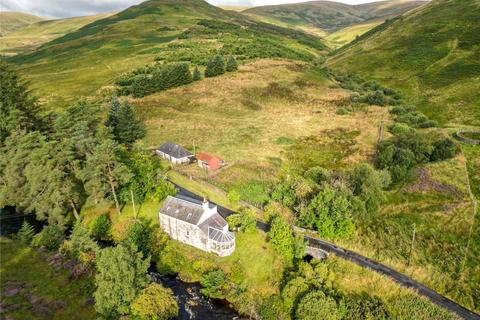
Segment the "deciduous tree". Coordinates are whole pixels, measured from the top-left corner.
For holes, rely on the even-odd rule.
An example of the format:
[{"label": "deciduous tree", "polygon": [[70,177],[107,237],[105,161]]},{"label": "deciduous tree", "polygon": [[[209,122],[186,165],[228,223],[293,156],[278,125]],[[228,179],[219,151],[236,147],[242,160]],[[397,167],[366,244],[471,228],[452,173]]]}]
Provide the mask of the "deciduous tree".
[{"label": "deciduous tree", "polygon": [[133,246],[129,244],[121,244],[114,247],[103,249],[97,261],[97,273],[95,277],[96,289],[94,294],[95,300],[95,309],[102,315],[107,318],[117,319],[130,313],[130,306],[136,298],[141,290],[147,286],[148,282],[148,278],[146,273],[150,263],[149,258],[143,259],[142,254]]},{"label": "deciduous tree", "polygon": [[131,306],[132,314],[136,319],[143,320],[166,320],[175,318],[178,314],[178,306],[174,296],[172,290],[168,289],[157,283],[152,283],[142,290],[141,290],[137,298],[133,302]]}]

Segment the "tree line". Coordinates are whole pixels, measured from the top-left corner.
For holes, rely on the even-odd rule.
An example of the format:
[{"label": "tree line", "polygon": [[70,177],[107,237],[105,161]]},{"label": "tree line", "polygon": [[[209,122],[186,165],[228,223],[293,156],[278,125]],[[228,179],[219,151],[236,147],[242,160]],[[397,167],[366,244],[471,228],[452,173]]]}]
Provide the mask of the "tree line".
[{"label": "tree line", "polygon": [[[202,77],[202,73],[197,65],[195,67],[192,74],[189,63],[178,63],[174,64],[156,64],[143,67],[121,75],[116,79],[115,83],[118,87],[117,92],[120,95],[131,95],[136,98],[142,97],[160,91],[188,84],[194,81],[199,81]],[[204,77],[214,77],[228,72],[232,72],[238,69],[237,61],[234,56],[230,56],[226,59],[221,55],[218,54],[211,57],[205,66]]]},{"label": "tree line", "polygon": [[104,122],[99,104],[95,102],[79,101],[72,104],[62,113],[42,115],[36,101],[29,93],[26,86],[6,63],[1,62],[1,108],[2,114],[0,144],[0,178],[3,182],[0,186],[0,206],[13,206],[24,212],[34,212],[39,219],[62,225],[67,224],[72,214],[76,220],[82,207],[88,200],[97,204],[102,201],[113,203],[119,214],[122,204],[131,202],[132,196],[139,202],[151,197],[161,198],[172,192],[173,187],[162,179],[160,161],[133,144],[145,135],[145,129],[131,105],[114,97],[109,105],[108,119]]}]

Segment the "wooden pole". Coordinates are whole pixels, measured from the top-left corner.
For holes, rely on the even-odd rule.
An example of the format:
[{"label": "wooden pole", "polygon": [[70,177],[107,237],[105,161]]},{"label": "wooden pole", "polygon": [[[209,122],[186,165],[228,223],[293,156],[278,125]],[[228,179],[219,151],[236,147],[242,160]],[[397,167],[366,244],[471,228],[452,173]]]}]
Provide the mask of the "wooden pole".
[{"label": "wooden pole", "polygon": [[416,234],[416,226],[414,222],[413,226],[413,230],[411,242],[410,249],[409,257],[407,266],[411,266],[410,265],[412,258],[414,247],[415,238]]},{"label": "wooden pole", "polygon": [[381,143],[383,139],[383,119],[380,124],[378,134],[378,138],[377,143]]},{"label": "wooden pole", "polygon": [[133,209],[133,214],[135,219],[137,219],[135,204],[133,191],[134,190],[130,189],[132,203]]},{"label": "wooden pole", "polygon": [[194,153],[193,151],[195,157],[196,155],[196,150],[195,141],[193,138],[193,149]]}]

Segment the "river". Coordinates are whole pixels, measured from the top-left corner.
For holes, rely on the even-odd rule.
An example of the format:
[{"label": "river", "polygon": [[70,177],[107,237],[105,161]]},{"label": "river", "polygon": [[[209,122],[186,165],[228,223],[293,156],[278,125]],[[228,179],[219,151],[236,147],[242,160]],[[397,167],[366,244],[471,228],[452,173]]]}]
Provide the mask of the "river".
[{"label": "river", "polygon": [[[152,280],[172,290],[179,306],[178,320],[221,320],[240,319],[236,311],[228,306],[227,302],[221,300],[208,298],[200,293],[201,286],[197,283],[187,283],[175,276],[165,275],[160,274],[153,264],[148,271]],[[18,232],[24,220],[26,220],[33,225],[38,233],[45,223],[41,221],[37,221],[34,214],[27,215],[15,213],[14,208],[0,208],[0,236],[6,236]],[[103,247],[107,243],[102,243]]]}]

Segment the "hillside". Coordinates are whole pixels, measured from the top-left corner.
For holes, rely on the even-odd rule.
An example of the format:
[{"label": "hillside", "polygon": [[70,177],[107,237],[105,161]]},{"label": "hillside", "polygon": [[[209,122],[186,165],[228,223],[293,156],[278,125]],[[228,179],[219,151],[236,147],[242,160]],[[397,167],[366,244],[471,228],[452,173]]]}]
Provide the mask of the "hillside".
[{"label": "hillside", "polygon": [[416,104],[424,112],[444,125],[454,126],[461,125],[480,126],[480,111],[478,107],[480,99],[480,55],[478,13],[480,9],[480,0],[438,0],[376,28],[376,32],[372,32],[359,41],[340,50],[328,63],[330,67],[382,82],[405,93],[409,101]]},{"label": "hillside", "polygon": [[62,36],[66,34],[77,30],[85,25],[97,20],[107,17],[112,14],[98,14],[100,15],[51,20],[45,20],[32,23],[10,33],[9,33],[1,38],[2,44],[0,48],[0,54],[10,56],[31,51],[43,44],[54,39]]},{"label": "hillside", "polygon": [[0,12],[0,38],[12,32],[23,28],[33,23],[44,20],[44,18],[29,14],[17,12]]},{"label": "hillside", "polygon": [[315,1],[291,4],[273,5],[250,8],[243,12],[263,19],[267,19],[267,21],[305,30],[315,30],[319,33],[323,32],[328,34],[353,25],[380,18],[384,20],[389,17],[398,15],[424,4],[426,1],[391,0],[357,5],[350,5],[341,3],[326,1]]},{"label": "hillside", "polygon": [[166,62],[189,61],[195,64],[204,64],[214,53],[233,54],[240,60],[267,57],[279,57],[300,60],[311,60],[324,51],[325,47],[317,38],[297,31],[286,29],[252,20],[236,12],[223,10],[200,0],[151,0],[129,8],[117,14],[94,22],[43,45],[31,54],[20,55],[12,59],[30,80],[38,95],[43,96],[51,95],[48,99],[60,99],[82,95],[91,95],[102,86],[110,84],[118,74],[157,60]]}]

